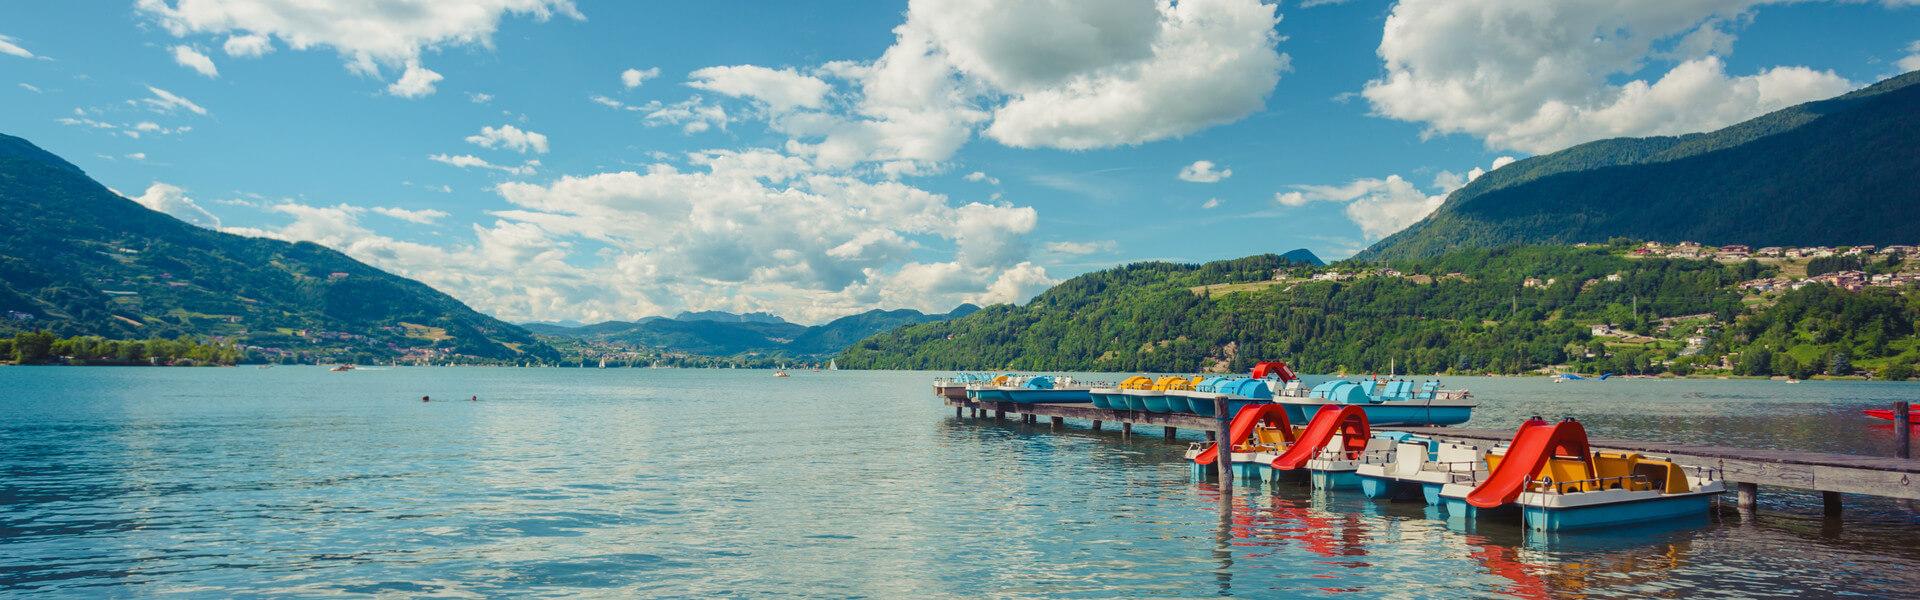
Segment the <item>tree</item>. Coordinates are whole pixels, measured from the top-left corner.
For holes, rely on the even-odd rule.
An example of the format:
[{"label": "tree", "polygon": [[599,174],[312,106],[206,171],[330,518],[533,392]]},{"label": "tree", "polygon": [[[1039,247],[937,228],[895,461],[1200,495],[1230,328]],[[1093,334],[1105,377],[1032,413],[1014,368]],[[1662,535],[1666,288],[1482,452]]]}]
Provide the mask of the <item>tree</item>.
[{"label": "tree", "polygon": [[1888,364],[1880,373],[1880,377],[1887,380],[1898,381],[1902,381],[1914,377],[1914,370],[1911,365],[1897,360]]},{"label": "tree", "polygon": [[1854,370],[1849,356],[1847,352],[1843,350],[1835,350],[1829,354],[1827,362],[1827,373],[1831,375],[1840,376],[1849,375],[1853,374]]},{"label": "tree", "polygon": [[13,341],[15,362],[21,364],[35,364],[49,361],[52,357],[51,351],[57,339],[50,331],[40,331],[17,334]]},{"label": "tree", "polygon": [[1735,366],[1735,373],[1739,375],[1758,376],[1772,375],[1772,368],[1774,361],[1773,353],[1764,347],[1754,346],[1743,352]]}]

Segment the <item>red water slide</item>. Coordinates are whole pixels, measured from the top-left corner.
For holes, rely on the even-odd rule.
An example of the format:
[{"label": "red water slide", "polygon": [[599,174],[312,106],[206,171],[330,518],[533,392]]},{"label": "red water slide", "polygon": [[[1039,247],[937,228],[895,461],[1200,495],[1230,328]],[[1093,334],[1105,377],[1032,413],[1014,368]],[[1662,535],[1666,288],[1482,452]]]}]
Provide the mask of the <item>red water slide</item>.
[{"label": "red water slide", "polygon": [[1569,420],[1550,424],[1536,417],[1525,422],[1516,433],[1505,455],[1486,480],[1473,490],[1466,499],[1469,504],[1481,508],[1494,508],[1513,502],[1529,482],[1535,479],[1553,457],[1557,456],[1592,461],[1586,433],[1580,422]]},{"label": "red water slide", "polygon": [[1335,433],[1341,433],[1344,455],[1348,459],[1357,458],[1364,450],[1370,434],[1365,412],[1359,405],[1338,406],[1324,404],[1315,414],[1301,437],[1292,444],[1285,453],[1273,461],[1272,467],[1283,470],[1292,470],[1301,467],[1324,447]]},{"label": "red water slide", "polygon": [[[1293,431],[1288,421],[1284,407],[1277,404],[1256,404],[1243,407],[1235,416],[1229,427],[1229,440],[1236,442],[1249,438],[1257,424],[1264,422],[1270,427],[1275,427],[1281,430],[1289,443],[1293,442]],[[1217,455],[1218,443],[1194,456],[1195,462],[1203,465],[1212,464]]]},{"label": "red water slide", "polygon": [[1286,382],[1297,380],[1297,376],[1284,361],[1260,361],[1251,369],[1250,376],[1254,379],[1262,379],[1272,376],[1277,378],[1281,381]]}]

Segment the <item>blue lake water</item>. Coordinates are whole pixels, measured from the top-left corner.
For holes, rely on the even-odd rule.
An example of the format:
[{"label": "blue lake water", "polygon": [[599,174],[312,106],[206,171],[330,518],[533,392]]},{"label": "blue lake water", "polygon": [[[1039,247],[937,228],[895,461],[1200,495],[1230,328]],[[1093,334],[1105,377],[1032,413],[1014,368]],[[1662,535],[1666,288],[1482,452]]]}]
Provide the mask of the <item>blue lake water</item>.
[{"label": "blue lake water", "polygon": [[[1395,596],[1769,597],[1901,596],[1920,586],[1920,528],[1911,511],[1890,501],[1850,497],[1844,521],[1822,520],[1816,497],[1767,490],[1759,518],[1745,521],[1730,511],[1694,526],[1548,538],[1498,526],[1458,532],[1413,505],[1313,494],[1304,485],[1261,490],[1239,485],[1223,516],[1216,487],[1191,480],[1179,443],[1135,436],[959,419],[929,394],[930,372],[801,372],[781,381],[762,371],[423,368],[329,373],[320,368],[150,369],[0,367],[0,594],[83,597],[160,595],[265,597],[375,594],[448,596],[1198,597]],[[1920,398],[1920,385],[1861,382],[1627,381],[1552,384],[1540,379],[1455,378],[1483,401],[1472,427],[1509,428],[1532,414],[1580,417],[1595,435],[1874,454],[1891,453],[1891,431],[1859,416],[1858,409]]]}]

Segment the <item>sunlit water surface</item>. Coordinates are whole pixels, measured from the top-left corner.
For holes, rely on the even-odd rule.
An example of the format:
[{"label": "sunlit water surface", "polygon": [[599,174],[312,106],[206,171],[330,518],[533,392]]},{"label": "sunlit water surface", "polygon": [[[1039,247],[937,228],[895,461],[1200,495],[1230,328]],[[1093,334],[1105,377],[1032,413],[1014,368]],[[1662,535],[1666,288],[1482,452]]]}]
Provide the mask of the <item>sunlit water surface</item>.
[{"label": "sunlit water surface", "polygon": [[[1352,494],[1315,495],[1303,486],[1237,490],[1224,520],[1216,487],[1194,481],[1179,456],[1186,442],[1164,442],[1155,430],[1128,440],[1071,423],[1067,431],[955,417],[928,393],[929,372],[801,372],[776,380],[765,371],[419,368],[330,373],[321,368],[149,369],[0,367],[0,594],[85,597],[178,594],[191,596],[392,595],[995,597],[1401,596],[1775,597],[1904,596],[1920,586],[1920,526],[1909,510],[1891,501],[1849,497],[1844,521],[1821,520],[1816,497],[1768,490],[1760,517],[1745,521],[1729,509],[1689,526],[1548,537],[1505,526],[1453,529],[1417,504],[1372,503]],[[1595,435],[1869,454],[1890,454],[1892,433],[1859,416],[1859,409],[1920,396],[1920,385],[1857,382],[1627,381],[1552,384],[1542,379],[1460,379],[1484,403],[1470,427],[1509,428],[1531,414],[1580,417]]]}]

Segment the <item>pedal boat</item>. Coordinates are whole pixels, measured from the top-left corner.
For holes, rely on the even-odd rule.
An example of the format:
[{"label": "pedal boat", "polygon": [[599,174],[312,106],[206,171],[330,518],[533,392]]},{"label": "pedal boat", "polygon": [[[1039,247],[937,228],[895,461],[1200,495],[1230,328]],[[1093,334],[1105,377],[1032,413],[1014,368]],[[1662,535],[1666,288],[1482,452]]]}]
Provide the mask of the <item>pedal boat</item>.
[{"label": "pedal boat", "polygon": [[1014,386],[1003,386],[999,388],[1009,401],[1020,404],[1047,403],[1091,403],[1090,387],[1078,385],[1071,377],[1058,377],[1047,375],[1040,375],[1026,378]]},{"label": "pedal boat", "polygon": [[[1291,425],[1282,409],[1271,405],[1255,405],[1236,413],[1228,432],[1234,440],[1229,456],[1234,473],[1239,479],[1263,482],[1278,480],[1278,472],[1273,469],[1273,462],[1292,447],[1303,431]],[[1211,442],[1192,442],[1184,457],[1193,464],[1195,475],[1202,479],[1215,472],[1214,461],[1217,457],[1216,443]]]},{"label": "pedal boat", "polygon": [[1441,488],[1450,483],[1476,484],[1486,473],[1486,450],[1472,445],[1444,442],[1410,434],[1389,434],[1394,443],[1390,449],[1368,452],[1354,473],[1359,477],[1362,492],[1371,499],[1408,500],[1421,497],[1428,506],[1441,506]]},{"label": "pedal boat", "polygon": [[1526,527],[1534,531],[1551,532],[1635,525],[1708,513],[1713,499],[1726,490],[1715,468],[1682,466],[1667,459],[1630,452],[1591,451],[1583,426],[1572,418],[1551,424],[1537,418],[1525,422],[1505,451],[1488,453],[1489,475],[1469,492],[1456,485],[1443,486],[1442,495],[1451,514],[1457,502],[1466,513],[1509,507],[1517,508]]},{"label": "pedal boat", "polygon": [[1336,380],[1322,383],[1308,390],[1293,388],[1275,396],[1272,401],[1286,406],[1290,417],[1298,421],[1306,421],[1324,405],[1351,405],[1363,407],[1372,426],[1446,426],[1467,423],[1476,404],[1467,390],[1442,390],[1438,381],[1417,382],[1404,380],[1368,380],[1358,381]]}]

